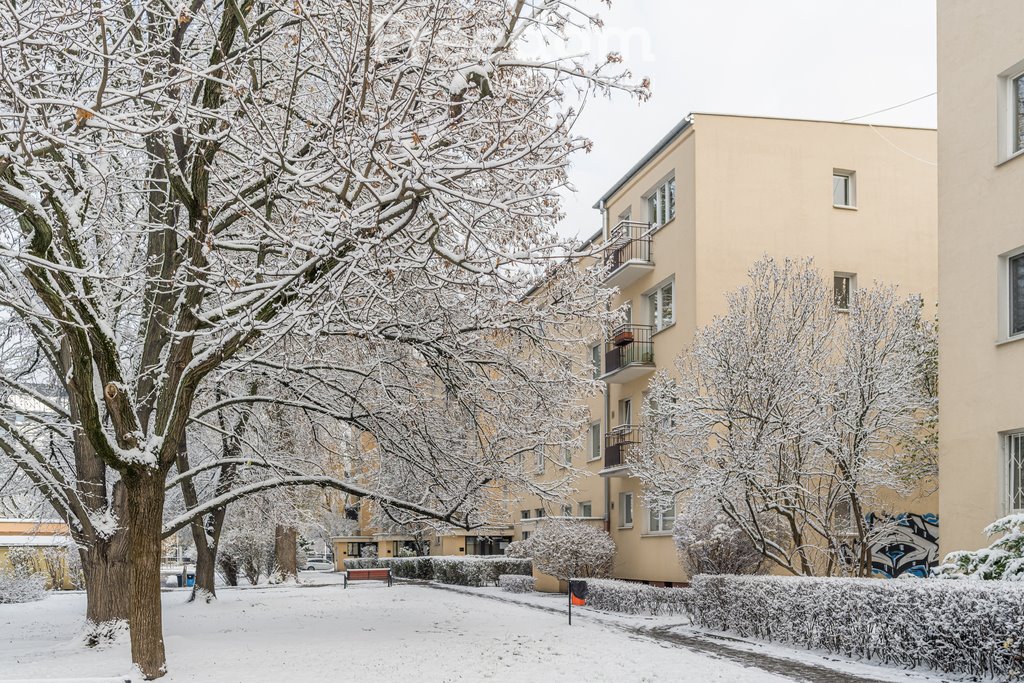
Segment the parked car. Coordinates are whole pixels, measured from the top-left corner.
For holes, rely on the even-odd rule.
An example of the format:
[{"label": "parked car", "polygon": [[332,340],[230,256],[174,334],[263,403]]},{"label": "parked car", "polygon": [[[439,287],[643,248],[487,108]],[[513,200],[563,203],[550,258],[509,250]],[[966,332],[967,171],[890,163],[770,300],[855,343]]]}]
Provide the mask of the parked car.
[{"label": "parked car", "polygon": [[304,568],[305,571],[312,571],[316,570],[325,571],[330,571],[334,569],[334,564],[333,560],[322,556],[309,556],[306,561]]}]

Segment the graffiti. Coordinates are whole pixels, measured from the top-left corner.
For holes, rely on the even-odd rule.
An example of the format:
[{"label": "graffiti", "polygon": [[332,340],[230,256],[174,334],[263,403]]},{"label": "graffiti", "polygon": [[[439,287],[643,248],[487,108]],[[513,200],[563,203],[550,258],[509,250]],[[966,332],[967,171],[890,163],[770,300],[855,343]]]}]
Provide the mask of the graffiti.
[{"label": "graffiti", "polygon": [[872,548],[872,574],[888,578],[894,578],[907,574],[919,577],[927,577],[931,569],[938,564],[938,550],[939,520],[937,515],[930,513],[922,514],[902,513],[893,517],[880,517],[871,512],[866,518],[869,528],[884,522],[889,528],[877,539]]}]

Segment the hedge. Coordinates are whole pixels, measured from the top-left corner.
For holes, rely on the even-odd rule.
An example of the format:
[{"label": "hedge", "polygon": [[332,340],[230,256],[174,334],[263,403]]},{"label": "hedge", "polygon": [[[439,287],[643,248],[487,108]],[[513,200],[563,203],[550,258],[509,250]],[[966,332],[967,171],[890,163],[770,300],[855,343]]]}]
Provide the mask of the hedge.
[{"label": "hedge", "polygon": [[533,576],[503,574],[498,577],[498,586],[504,591],[514,593],[527,593],[534,590],[536,581]]},{"label": "hedge", "polygon": [[344,561],[346,569],[390,567],[394,577],[422,580],[431,580],[447,584],[471,586],[497,585],[499,575],[532,575],[532,563],[530,559],[517,559],[500,556],[426,556],[410,558],[351,558]]},{"label": "hedge", "polygon": [[705,628],[733,632],[740,635],[903,667],[925,667],[951,674],[964,674],[1006,680],[1024,678],[1024,584],[994,581],[899,580],[698,575],[692,579],[689,612],[694,623]]},{"label": "hedge", "polygon": [[688,588],[662,588],[633,582],[609,579],[578,579],[587,583],[586,605],[596,609],[631,614],[668,615],[686,613],[690,592]]}]

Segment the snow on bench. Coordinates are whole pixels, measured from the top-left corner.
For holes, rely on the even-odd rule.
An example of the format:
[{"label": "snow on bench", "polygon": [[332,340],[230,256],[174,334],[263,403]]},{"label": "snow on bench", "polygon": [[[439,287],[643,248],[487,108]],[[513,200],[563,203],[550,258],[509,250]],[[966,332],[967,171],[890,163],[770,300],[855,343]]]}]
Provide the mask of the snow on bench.
[{"label": "snow on bench", "polygon": [[344,588],[347,588],[348,580],[377,580],[386,581],[389,587],[393,585],[392,574],[390,568],[366,568],[362,569],[349,569],[344,574]]}]

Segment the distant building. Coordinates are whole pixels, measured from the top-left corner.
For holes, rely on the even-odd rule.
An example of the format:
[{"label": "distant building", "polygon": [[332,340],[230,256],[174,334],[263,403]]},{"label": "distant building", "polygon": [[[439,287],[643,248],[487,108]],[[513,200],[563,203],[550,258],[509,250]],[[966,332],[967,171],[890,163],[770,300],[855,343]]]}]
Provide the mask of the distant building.
[{"label": "distant building", "polygon": [[[602,228],[591,240],[609,269],[606,284],[619,289],[611,305],[628,307],[630,320],[609,339],[594,339],[578,353],[592,364],[595,377],[607,383],[604,395],[588,402],[591,419],[582,453],[538,453],[535,476],[542,480],[563,477],[559,458],[596,476],[576,478],[573,500],[553,505],[529,496],[511,508],[517,538],[527,538],[547,516],[574,516],[605,527],[617,544],[614,577],[658,583],[687,582],[671,537],[676,511],[644,508],[640,482],[630,474],[630,463],[640,439],[640,411],[649,380],[657,369],[673,369],[673,359],[692,342],[695,332],[727,309],[725,294],[747,283],[748,269],[765,254],[778,258],[813,257],[817,268],[834,283],[836,302],[844,302],[859,285],[880,281],[899,286],[902,294],[921,293],[930,316],[937,298],[936,130],[696,113],[682,121],[599,199]],[[908,512],[923,522],[909,528],[898,541],[928,564],[936,559],[937,494],[926,497],[893,501],[893,513]]]}]

